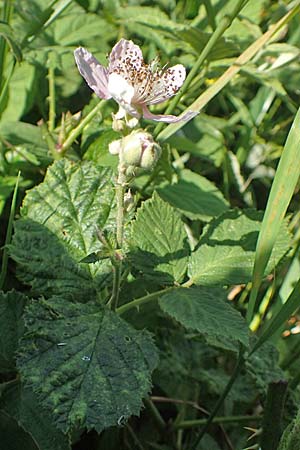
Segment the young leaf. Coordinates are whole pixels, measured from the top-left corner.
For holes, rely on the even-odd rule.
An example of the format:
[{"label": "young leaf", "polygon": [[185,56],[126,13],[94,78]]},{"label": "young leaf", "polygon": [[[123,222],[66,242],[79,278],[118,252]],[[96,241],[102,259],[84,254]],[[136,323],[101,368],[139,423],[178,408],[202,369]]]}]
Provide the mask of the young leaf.
[{"label": "young leaf", "polygon": [[114,211],[112,207],[114,200],[114,190],[111,183],[111,172],[107,169],[97,170],[91,162],[75,164],[66,160],[59,160],[48,169],[44,182],[29,192],[25,198],[21,213],[24,218],[16,222],[15,233],[11,247],[11,255],[18,263],[18,269],[20,278],[27,283],[31,284],[36,294],[50,296],[55,293],[85,301],[95,296],[110,273],[110,267],[107,261],[103,261],[90,265],[80,263],[87,255],[100,250],[101,245],[97,238],[96,228],[111,230],[114,226]]},{"label": "young leaf", "polygon": [[119,425],[131,416],[139,414],[142,404],[142,399],[149,392],[151,385],[150,375],[158,362],[157,351],[148,332],[135,330],[130,325],[109,309],[100,309],[98,305],[86,304],[74,304],[54,297],[48,301],[41,300],[32,304],[27,310],[25,320],[29,328],[21,343],[18,365],[24,381],[36,392],[43,406],[52,412],[58,427],[64,431],[77,427],[95,428],[97,432],[114,425]]},{"label": "young leaf", "polygon": [[187,267],[187,256],[186,235],[183,224],[179,215],[176,210],[166,203],[155,193],[151,200],[145,201],[137,213],[135,222],[132,227],[132,253],[131,257],[134,265],[146,277],[160,282],[161,283],[171,284],[182,281]]},{"label": "young leaf", "polygon": [[16,291],[11,291],[7,293],[0,292],[0,315],[1,319],[0,336],[0,373],[12,372],[15,371],[15,353],[17,349],[18,340],[22,335],[24,330],[24,326],[22,318],[23,311],[27,300],[26,296]]},{"label": "young leaf", "polygon": [[70,450],[69,438],[54,426],[51,414],[41,407],[36,395],[29,389],[17,382],[12,383],[7,383],[1,397],[0,404],[1,409],[5,411],[10,417],[14,418],[23,429],[30,434],[34,441],[38,446],[39,450]]},{"label": "young leaf", "polygon": [[248,347],[248,326],[238,311],[236,310],[226,302],[226,292],[219,288],[198,286],[190,288],[180,288],[164,295],[160,298],[159,303],[163,311],[173,317],[185,327],[185,328],[195,330],[202,334],[210,344],[223,348],[231,350],[238,351],[240,342],[244,347]]},{"label": "young leaf", "polygon": [[[195,284],[208,285],[224,285],[245,283],[251,280],[256,244],[261,225],[262,213],[250,210],[242,212],[238,210],[230,210],[211,222],[205,229],[197,250],[191,255],[189,265],[189,275]],[[266,273],[270,272],[272,269],[290,248],[291,240],[285,223],[284,223],[273,250]]]}]

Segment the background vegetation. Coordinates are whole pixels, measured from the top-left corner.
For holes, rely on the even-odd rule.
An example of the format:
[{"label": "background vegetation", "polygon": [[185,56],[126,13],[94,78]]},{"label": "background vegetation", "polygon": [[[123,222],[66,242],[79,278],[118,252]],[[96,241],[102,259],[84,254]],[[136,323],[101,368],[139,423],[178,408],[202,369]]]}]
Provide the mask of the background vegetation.
[{"label": "background vegetation", "polygon": [[[300,298],[299,230],[300,116],[300,12],[299,1],[245,0],[216,1],[210,0],[105,1],[97,0],[3,0],[0,4],[0,197],[2,261],[0,284],[0,437],[4,450],[131,449],[196,449],[209,450],[254,448],[292,450],[299,448],[299,318],[297,314]],[[106,66],[106,55],[122,36],[140,45],[147,62],[159,55],[161,65],[183,63],[189,74],[181,93],[165,105],[156,105],[151,111],[183,112],[186,108],[202,112],[188,124],[161,125],[144,121],[142,125],[152,132],[163,148],[162,156],[152,173],[138,172],[131,183],[135,206],[128,212],[125,233],[125,261],[119,307],[115,312],[104,306],[112,288],[111,265],[94,229],[99,226],[114,246],[116,212],[113,181],[117,165],[116,157],[108,154],[108,144],[119,136],[112,129],[111,113],[118,109],[113,101],[100,101],[90,91],[75,67],[73,52],[77,46],[85,46]],[[83,369],[95,352],[97,361]]]}]

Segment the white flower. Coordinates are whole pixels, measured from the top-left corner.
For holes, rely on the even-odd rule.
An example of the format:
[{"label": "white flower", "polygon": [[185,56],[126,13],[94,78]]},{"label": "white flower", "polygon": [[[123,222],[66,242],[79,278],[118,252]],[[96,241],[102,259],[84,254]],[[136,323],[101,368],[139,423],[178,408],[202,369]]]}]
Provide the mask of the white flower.
[{"label": "white flower", "polygon": [[197,114],[192,111],[187,112],[183,117],[178,117],[171,115],[153,115],[146,106],[163,102],[174,95],[182,85],[185,79],[186,74],[184,66],[179,64],[164,70],[155,68],[155,64],[146,64],[143,59],[141,49],[131,41],[121,39],[113,48],[109,56],[109,63],[107,68],[103,67],[92,54],[82,47],[77,48],[74,53],[76,62],[79,70],[89,86],[95,92],[97,96],[103,99],[108,99],[112,98],[118,103],[120,108],[115,118],[120,119],[124,117],[126,113],[134,117],[138,118],[142,116],[147,119],[171,123],[185,120],[189,120]]}]

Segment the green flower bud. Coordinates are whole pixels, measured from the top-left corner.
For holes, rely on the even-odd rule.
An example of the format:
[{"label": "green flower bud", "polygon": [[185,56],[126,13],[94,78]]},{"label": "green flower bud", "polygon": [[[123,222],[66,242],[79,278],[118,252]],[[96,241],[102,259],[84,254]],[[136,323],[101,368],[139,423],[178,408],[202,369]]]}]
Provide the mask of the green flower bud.
[{"label": "green flower bud", "polygon": [[141,130],[138,130],[133,132],[124,138],[122,142],[122,161],[127,167],[130,166],[138,167],[142,168],[146,170],[150,170],[154,167],[157,162],[159,158],[161,153],[161,149],[159,145],[155,142],[150,134]]}]

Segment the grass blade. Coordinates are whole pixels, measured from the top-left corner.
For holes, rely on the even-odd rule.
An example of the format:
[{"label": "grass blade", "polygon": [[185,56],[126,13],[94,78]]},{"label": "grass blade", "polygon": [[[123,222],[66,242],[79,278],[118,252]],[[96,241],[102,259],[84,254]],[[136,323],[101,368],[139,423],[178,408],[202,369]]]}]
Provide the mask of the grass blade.
[{"label": "grass blade", "polygon": [[[244,65],[250,61],[252,57],[268,43],[270,39],[300,11],[300,6],[299,3],[293,8],[283,17],[249,47],[238,57],[233,65],[227,69],[223,75],[210,87],[195,100],[185,111],[191,111],[198,112],[214,97],[222,90],[241,69]],[[187,122],[178,122],[167,126],[157,137],[157,140],[164,141],[167,139],[184,126]]]},{"label": "grass blade", "polygon": [[19,171],[18,175],[13,194],[12,202],[11,203],[11,207],[8,224],[6,236],[4,249],[3,250],[1,270],[0,277],[0,289],[2,289],[5,281],[7,271],[8,259],[8,245],[10,244],[12,235],[13,222],[15,214],[18,188],[20,176],[20,172]]},{"label": "grass blade", "polygon": [[281,308],[275,316],[271,319],[263,333],[261,335],[252,349],[250,355],[256,351],[260,347],[271,337],[277,332],[285,321],[289,319],[289,318],[300,306],[299,300],[300,284],[300,279],[295,286],[292,292],[285,303],[283,304]]},{"label": "grass blade", "polygon": [[247,322],[251,322],[255,308],[258,291],[278,233],[296,186],[300,173],[300,166],[298,162],[300,159],[300,108],[297,113],[288,136],[284,149],[279,162],[270,193],[262,225],[257,244],[250,297],[247,313]]}]

